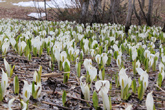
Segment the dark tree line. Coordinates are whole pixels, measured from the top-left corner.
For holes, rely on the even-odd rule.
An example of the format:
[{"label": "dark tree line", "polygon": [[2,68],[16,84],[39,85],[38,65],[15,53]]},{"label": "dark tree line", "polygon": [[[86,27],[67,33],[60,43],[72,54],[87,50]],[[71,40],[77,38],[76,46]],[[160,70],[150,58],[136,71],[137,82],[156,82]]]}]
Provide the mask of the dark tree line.
[{"label": "dark tree line", "polygon": [[[154,0],[149,0],[148,4],[144,4],[146,3],[146,0],[72,0],[74,5],[75,4],[76,4],[73,10],[69,8],[64,9],[60,9],[56,3],[56,0],[53,0],[54,5],[57,6],[57,10],[50,7],[52,11],[53,9],[54,14],[50,14],[46,7],[46,0],[44,0],[45,5],[45,9],[43,10],[46,14],[46,20],[48,19],[48,15],[54,16],[62,18],[62,20],[66,20],[70,18],[71,19],[76,20],[80,23],[85,23],[83,24],[90,23],[91,25],[94,23],[101,23],[106,22],[117,23],[121,23],[125,18],[125,32],[128,33],[129,28],[131,24],[132,16],[133,14],[137,18],[138,24],[138,25],[142,25],[142,20],[143,22],[145,21],[148,27],[154,25],[152,24],[153,8]],[[78,14],[75,16],[71,15],[74,14],[76,14],[74,13]],[[41,9],[37,9],[37,10],[41,12]],[[163,23],[164,23],[164,21],[160,21]],[[139,7],[138,11],[137,8],[137,7]],[[163,31],[165,30],[163,27]],[[125,2],[125,4],[122,3]],[[122,19],[122,20],[119,19],[123,18]],[[76,17],[78,18],[73,18]]]}]

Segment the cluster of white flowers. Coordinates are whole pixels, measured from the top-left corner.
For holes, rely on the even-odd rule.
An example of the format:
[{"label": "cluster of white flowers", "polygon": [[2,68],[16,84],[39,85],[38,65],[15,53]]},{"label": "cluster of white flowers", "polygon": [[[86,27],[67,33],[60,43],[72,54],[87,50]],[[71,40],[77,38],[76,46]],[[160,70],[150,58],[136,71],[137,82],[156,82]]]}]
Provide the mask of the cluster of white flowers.
[{"label": "cluster of white flowers", "polygon": [[[150,83],[148,82],[149,78],[148,71],[149,73],[151,67],[155,72],[159,62],[159,71],[162,76],[162,81],[164,80],[165,72],[165,50],[164,46],[165,38],[165,34],[160,31],[162,27],[156,27],[138,26],[132,25],[129,30],[129,34],[127,40],[124,31],[125,26],[117,24],[100,24],[94,23],[91,27],[88,23],[85,30],[83,24],[77,24],[76,22],[60,21],[62,22],[38,21],[26,21],[22,20],[0,19],[0,50],[2,50],[3,56],[7,55],[9,50],[13,49],[15,51],[20,55],[25,55],[29,60],[33,56],[42,56],[42,51],[46,51],[51,61],[50,65],[51,67],[51,63],[58,63],[58,68],[60,71],[64,70],[66,72],[70,71],[71,63],[76,64],[76,71],[78,67],[78,62],[84,63],[83,64],[87,74],[80,77],[80,84],[82,92],[84,95],[86,100],[90,100],[90,89],[92,82],[96,81],[95,84],[96,89],[103,100],[104,109],[110,110],[108,94],[109,89],[110,85],[108,78],[104,78],[106,74],[104,69],[111,64],[111,59],[116,61],[116,64],[118,68],[118,81],[120,85],[122,92],[127,95],[123,96],[126,100],[128,95],[131,84],[133,79],[129,75],[126,74],[126,70],[124,64],[127,60],[133,63],[134,70],[134,74],[138,73],[139,75],[140,81],[143,81],[143,91],[144,93]],[[7,82],[7,76],[11,76],[12,72],[12,68],[4,59],[7,74],[3,74],[4,80],[6,77],[6,81],[2,81],[1,86],[4,86],[4,92],[6,90]],[[29,85],[25,80],[24,83],[23,95],[26,96],[22,99],[26,102],[29,98],[32,92],[29,88],[33,85]],[[38,97],[41,91],[41,83],[37,79],[38,75],[35,71],[33,80],[36,82],[34,91],[39,90],[36,97]],[[65,70],[65,66],[66,62],[70,69]],[[99,71],[99,79],[98,81],[97,74],[97,67]],[[86,82],[81,81],[85,76]],[[124,93],[125,88],[127,88],[127,93]],[[129,106],[127,109],[131,108],[133,106]],[[14,101],[11,99],[10,104]],[[97,65],[93,64],[97,62]],[[75,60],[78,59],[79,61]]]}]

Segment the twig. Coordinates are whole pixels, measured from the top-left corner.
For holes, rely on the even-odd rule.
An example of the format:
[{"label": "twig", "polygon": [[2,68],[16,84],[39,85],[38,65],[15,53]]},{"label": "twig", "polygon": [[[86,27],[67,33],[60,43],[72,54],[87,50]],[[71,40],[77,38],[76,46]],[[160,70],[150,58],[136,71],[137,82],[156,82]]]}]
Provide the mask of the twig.
[{"label": "twig", "polygon": [[161,91],[165,93],[165,90],[164,90],[156,84],[154,86],[159,88]]},{"label": "twig", "polygon": [[42,103],[50,105],[55,106],[59,108],[61,108],[67,110],[71,110],[71,109],[67,107],[61,106],[59,104],[49,103],[51,102],[42,101]]}]

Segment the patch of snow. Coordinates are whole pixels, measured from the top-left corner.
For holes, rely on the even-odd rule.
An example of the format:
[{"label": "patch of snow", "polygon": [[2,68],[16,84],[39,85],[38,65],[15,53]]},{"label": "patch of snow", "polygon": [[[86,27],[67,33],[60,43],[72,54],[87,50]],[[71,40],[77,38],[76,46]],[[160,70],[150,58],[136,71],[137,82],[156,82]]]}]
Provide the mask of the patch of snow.
[{"label": "patch of snow", "polygon": [[4,0],[0,0],[0,2],[7,2]]},{"label": "patch of snow", "polygon": [[[74,1],[76,0],[50,0],[52,1],[47,1],[46,4],[46,8],[51,8],[49,7],[54,8],[58,8],[56,7],[62,8],[75,7],[75,2]],[[13,5],[15,5],[25,7],[31,7],[44,8],[44,2],[28,1],[30,2],[25,2],[13,3]]]},{"label": "patch of snow", "polygon": [[41,18],[47,15],[44,14],[46,13],[40,13],[42,14],[38,13],[31,13],[29,14],[28,15],[28,16],[36,18]]}]

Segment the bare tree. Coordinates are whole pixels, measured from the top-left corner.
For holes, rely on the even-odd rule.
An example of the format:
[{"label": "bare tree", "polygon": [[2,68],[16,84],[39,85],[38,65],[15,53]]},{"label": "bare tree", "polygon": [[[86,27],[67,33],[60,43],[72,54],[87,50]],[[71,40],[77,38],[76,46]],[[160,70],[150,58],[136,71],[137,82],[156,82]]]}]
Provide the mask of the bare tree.
[{"label": "bare tree", "polygon": [[[143,10],[145,5],[145,0],[141,0],[141,6]],[[139,11],[139,16],[141,20],[142,15],[142,11]]]},{"label": "bare tree", "polygon": [[129,30],[131,24],[131,20],[132,16],[133,8],[132,0],[128,0],[128,10],[126,19],[125,30],[126,34],[128,34],[128,30]]},{"label": "bare tree", "polygon": [[45,11],[46,19],[47,21],[47,13],[46,4],[46,0],[44,0],[44,5]]},{"label": "bare tree", "polygon": [[102,11],[102,4],[101,6],[102,0],[93,0],[92,3],[93,1],[92,5],[93,4],[92,8],[93,10],[92,11],[93,15],[92,19],[92,23],[97,22],[97,23],[100,22],[100,18],[99,15]]},{"label": "bare tree", "polygon": [[149,0],[148,12],[147,17],[147,25],[150,26],[152,25],[151,17],[152,17],[153,4],[153,0]]},{"label": "bare tree", "polygon": [[116,15],[118,8],[119,10],[120,4],[120,0],[111,0],[111,6],[110,6],[113,20],[113,23],[118,23]]},{"label": "bare tree", "polygon": [[141,25],[141,19],[140,14],[138,15],[135,5],[135,0],[133,0],[133,9],[136,16],[139,22],[138,24]]},{"label": "bare tree", "polygon": [[153,4],[153,0],[149,0],[148,11],[147,16],[146,16],[142,6],[142,2],[141,4],[140,0],[138,0],[139,4],[142,14],[144,17],[146,21],[147,25],[147,26],[151,26],[152,24],[152,19],[151,21],[152,16]]},{"label": "bare tree", "polygon": [[81,22],[85,24],[86,22],[86,16],[88,11],[89,5],[89,0],[80,0],[81,4],[82,4],[81,11]]}]

